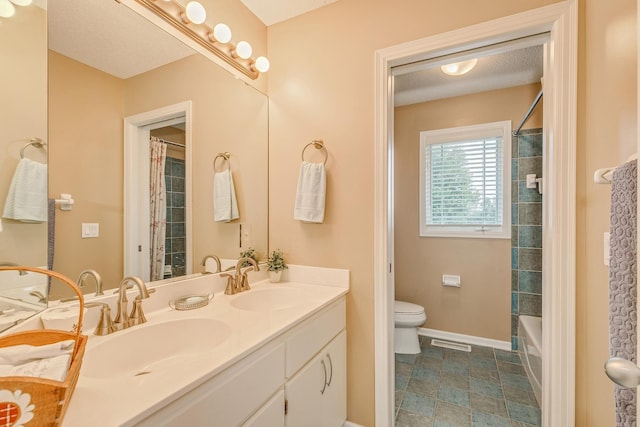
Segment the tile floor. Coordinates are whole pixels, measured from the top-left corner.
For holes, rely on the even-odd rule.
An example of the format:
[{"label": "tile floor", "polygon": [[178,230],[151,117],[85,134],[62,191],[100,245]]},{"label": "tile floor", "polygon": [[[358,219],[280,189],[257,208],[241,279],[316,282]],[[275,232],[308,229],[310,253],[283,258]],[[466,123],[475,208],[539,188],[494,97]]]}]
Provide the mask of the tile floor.
[{"label": "tile floor", "polygon": [[472,346],[471,353],[431,346],[431,337],[420,337],[422,352],[416,355],[395,355],[395,383],[396,427],[432,426],[437,427],[528,427],[541,425],[541,413],[518,353],[484,347]]}]

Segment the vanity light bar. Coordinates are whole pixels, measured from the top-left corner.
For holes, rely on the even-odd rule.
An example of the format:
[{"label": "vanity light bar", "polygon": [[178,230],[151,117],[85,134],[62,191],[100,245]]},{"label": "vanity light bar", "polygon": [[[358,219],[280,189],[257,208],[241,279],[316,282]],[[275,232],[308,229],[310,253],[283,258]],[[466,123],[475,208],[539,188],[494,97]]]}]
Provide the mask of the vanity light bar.
[{"label": "vanity light bar", "polygon": [[255,61],[251,57],[243,58],[236,52],[238,47],[230,42],[224,43],[217,40],[214,36],[214,30],[206,24],[196,24],[188,19],[185,7],[173,0],[135,0],[135,1],[153,12],[175,28],[237,70],[254,80],[258,78],[260,74],[256,65],[264,60],[268,62],[265,57],[260,57]]}]

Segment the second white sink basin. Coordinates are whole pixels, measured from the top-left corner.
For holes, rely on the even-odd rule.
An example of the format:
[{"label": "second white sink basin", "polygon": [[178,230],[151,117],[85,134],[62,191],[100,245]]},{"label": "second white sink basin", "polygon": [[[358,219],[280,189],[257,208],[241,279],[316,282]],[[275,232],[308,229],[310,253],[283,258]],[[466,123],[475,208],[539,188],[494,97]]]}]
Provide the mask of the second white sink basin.
[{"label": "second white sink basin", "polygon": [[299,289],[288,287],[274,287],[272,288],[267,288],[253,289],[234,296],[230,304],[234,307],[244,310],[259,311],[268,311],[281,310],[295,307],[308,301],[308,297]]},{"label": "second white sink basin", "polygon": [[227,324],[213,319],[191,318],[135,326],[125,330],[116,332],[107,337],[99,338],[101,342],[94,346],[87,348],[83,361],[81,374],[86,377],[99,378],[109,378],[145,375],[170,369],[179,369],[183,361],[190,356],[209,351],[223,343],[230,335],[231,329]]}]

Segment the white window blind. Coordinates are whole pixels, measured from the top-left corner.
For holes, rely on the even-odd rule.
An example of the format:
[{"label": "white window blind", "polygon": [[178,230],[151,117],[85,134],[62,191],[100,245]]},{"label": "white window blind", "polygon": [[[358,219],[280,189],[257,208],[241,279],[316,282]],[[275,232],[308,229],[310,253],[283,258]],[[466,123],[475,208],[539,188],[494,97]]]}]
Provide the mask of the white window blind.
[{"label": "white window blind", "polygon": [[500,122],[501,126],[492,124],[425,132],[421,132],[421,235],[485,237],[510,237],[510,231],[510,205],[510,184],[510,122]]},{"label": "white window blind", "polygon": [[428,191],[426,195],[427,209],[427,224],[480,226],[487,225],[502,225],[502,138],[488,139],[439,144],[431,144],[425,149],[427,169],[426,176]]}]

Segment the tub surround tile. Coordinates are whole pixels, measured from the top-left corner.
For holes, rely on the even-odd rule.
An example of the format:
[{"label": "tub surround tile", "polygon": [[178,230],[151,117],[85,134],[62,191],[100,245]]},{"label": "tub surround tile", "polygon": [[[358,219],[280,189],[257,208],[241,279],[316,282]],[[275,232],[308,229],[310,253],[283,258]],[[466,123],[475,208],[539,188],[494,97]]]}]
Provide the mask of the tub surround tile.
[{"label": "tub surround tile", "polygon": [[519,298],[518,302],[519,308],[519,314],[523,315],[527,315],[539,317],[542,316],[542,296],[538,294],[533,294],[519,293]]},{"label": "tub surround tile", "polygon": [[518,270],[537,271],[542,271],[542,249],[526,248],[520,248],[517,255],[518,265]]},{"label": "tub surround tile", "polygon": [[518,271],[518,288],[520,292],[536,294],[542,294],[542,272],[536,271]]},{"label": "tub surround tile", "polygon": [[542,226],[530,226],[518,225],[518,246],[521,248],[542,248]]},{"label": "tub surround tile", "polygon": [[526,188],[526,181],[519,181],[517,186],[518,190],[518,198],[519,202],[542,202],[542,196],[539,192],[537,188]]},{"label": "tub surround tile", "polygon": [[533,203],[518,203],[518,221],[514,222],[520,225],[542,225],[542,203],[531,202]]},{"label": "tub surround tile", "polygon": [[535,174],[538,178],[542,176],[542,157],[540,156],[533,157],[519,158],[518,163],[518,169],[517,180],[526,180],[526,176],[529,174]]},{"label": "tub surround tile", "polygon": [[530,134],[520,134],[518,141],[518,157],[522,158],[525,157],[537,157],[543,155],[543,140],[542,133],[534,133]]}]

